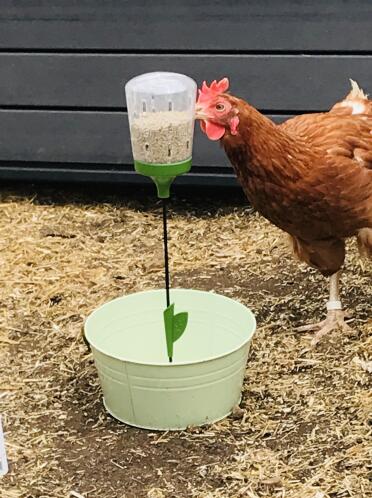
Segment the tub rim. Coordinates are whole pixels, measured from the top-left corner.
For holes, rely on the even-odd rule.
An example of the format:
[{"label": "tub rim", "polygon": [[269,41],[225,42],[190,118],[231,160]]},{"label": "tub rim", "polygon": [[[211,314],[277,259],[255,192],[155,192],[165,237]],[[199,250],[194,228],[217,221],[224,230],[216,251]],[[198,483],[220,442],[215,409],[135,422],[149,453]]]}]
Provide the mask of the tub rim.
[{"label": "tub rim", "polygon": [[152,289],[135,292],[118,297],[107,302],[101,305],[88,315],[84,323],[84,335],[90,346],[105,356],[130,364],[145,366],[160,367],[173,367],[173,368],[185,366],[197,365],[217,360],[230,355],[246,346],[252,339],[257,329],[257,323],[254,313],[247,306],[236,300],[221,294],[209,291],[179,288],[171,288],[170,293],[180,291],[188,293],[210,294],[231,302],[242,309],[249,314],[252,320],[252,328],[247,338],[246,338],[237,346],[223,353],[200,360],[181,362],[176,361],[171,363],[169,361],[159,362],[140,361],[130,360],[118,355],[109,354],[101,348],[95,346],[88,337],[88,328],[90,323],[98,313],[100,313],[104,307],[116,301],[121,301],[130,296],[152,293],[165,293],[165,290],[161,289]]}]

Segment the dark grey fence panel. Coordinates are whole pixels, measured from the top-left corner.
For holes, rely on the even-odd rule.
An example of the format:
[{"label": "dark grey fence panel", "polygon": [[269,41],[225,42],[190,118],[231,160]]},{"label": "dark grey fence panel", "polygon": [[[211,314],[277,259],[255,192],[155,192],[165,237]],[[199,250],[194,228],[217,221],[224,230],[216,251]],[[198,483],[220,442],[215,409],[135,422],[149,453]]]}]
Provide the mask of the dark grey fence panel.
[{"label": "dark grey fence panel", "polygon": [[285,51],[371,51],[371,31],[372,17],[370,0],[318,0],[237,0],[230,2],[223,0],[140,0],[107,0],[103,1],[91,0],[2,0],[0,15],[0,48],[47,49],[137,50],[214,51],[248,51],[252,50]]},{"label": "dark grey fence panel", "polygon": [[182,72],[189,75],[199,82],[222,77],[226,75],[231,78],[231,92],[243,97],[259,108],[277,111],[321,110],[329,108],[337,99],[341,99],[349,90],[350,85],[348,79],[352,77],[368,90],[371,84],[372,72],[372,56],[345,56],[319,55],[315,56],[295,55],[238,55],[234,56],[220,55],[90,55],[52,54],[47,55],[35,54],[0,54],[0,106],[30,106],[114,108],[121,108],[125,107],[123,84],[132,77],[144,72],[159,70]]},{"label": "dark grey fence panel", "polygon": [[[28,161],[69,163],[132,164],[132,158],[129,137],[128,121],[126,113],[64,111],[28,111],[0,110],[0,161]],[[197,124],[194,151],[194,163],[199,166],[228,166],[228,161],[225,155],[217,143],[209,141],[200,131]],[[277,121],[281,121],[290,116],[270,116]]]},{"label": "dark grey fence panel", "polygon": [[[133,171],[123,90],[123,83],[135,75],[153,70],[166,70],[187,73],[199,82],[229,75],[231,82],[231,91],[278,120],[300,112],[325,110],[349,91],[348,77],[357,80],[367,93],[372,93],[372,0],[237,0],[231,3],[224,0],[63,0],[1,0],[0,5],[0,178],[94,181],[144,181]],[[222,150],[197,131],[194,150],[194,166],[191,174],[180,179],[180,183],[234,184],[231,168]]]}]

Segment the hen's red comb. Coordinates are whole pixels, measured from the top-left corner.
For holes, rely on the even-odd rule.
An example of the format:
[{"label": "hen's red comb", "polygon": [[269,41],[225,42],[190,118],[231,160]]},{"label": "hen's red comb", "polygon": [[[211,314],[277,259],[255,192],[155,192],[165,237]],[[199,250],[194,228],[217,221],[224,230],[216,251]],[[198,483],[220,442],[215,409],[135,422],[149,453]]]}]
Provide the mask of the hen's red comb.
[{"label": "hen's red comb", "polygon": [[227,77],[226,77],[217,82],[215,79],[208,88],[206,81],[203,82],[202,87],[199,91],[198,103],[205,102],[218,95],[222,93],[227,91],[229,87],[229,81]]}]

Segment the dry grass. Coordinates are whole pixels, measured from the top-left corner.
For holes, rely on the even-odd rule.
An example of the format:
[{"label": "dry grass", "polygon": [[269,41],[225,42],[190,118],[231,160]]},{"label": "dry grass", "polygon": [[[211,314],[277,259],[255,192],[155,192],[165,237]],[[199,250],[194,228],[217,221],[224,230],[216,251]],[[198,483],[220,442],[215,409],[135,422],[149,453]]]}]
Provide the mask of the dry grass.
[{"label": "dry grass", "polygon": [[1,192],[0,243],[1,247],[0,410],[3,414],[10,470],[1,483],[0,498],[182,498],[235,498],[239,497],[312,498],[371,497],[371,420],[372,404],[369,365],[372,341],[371,264],[359,261],[352,243],[342,284],[346,303],[355,312],[354,335],[331,334],[315,352],[309,348],[310,336],[296,333],[292,327],[323,315],[327,284],[317,273],[292,261],[281,233],[234,198],[174,199],[170,222],[172,271],[176,286],[212,289],[240,300],[255,310],[259,325],[251,352],[240,411],[214,426],[180,432],[160,434],[127,427],[110,418],[101,407],[101,395],[92,359],[81,338],[81,327],[87,314],[102,303],[122,294],[162,286],[160,206],[151,197],[104,195],[81,195],[42,189],[36,194],[21,188]]}]

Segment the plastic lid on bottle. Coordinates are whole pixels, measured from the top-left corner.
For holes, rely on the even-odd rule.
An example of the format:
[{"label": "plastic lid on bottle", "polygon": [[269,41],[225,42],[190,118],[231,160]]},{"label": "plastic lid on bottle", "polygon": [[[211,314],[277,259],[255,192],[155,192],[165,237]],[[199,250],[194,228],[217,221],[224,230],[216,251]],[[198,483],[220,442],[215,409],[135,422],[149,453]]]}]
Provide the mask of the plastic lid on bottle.
[{"label": "plastic lid on bottle", "polygon": [[145,112],[184,111],[194,112],[197,86],[195,81],[189,77],[183,74],[168,72],[151,72],[136,77],[132,79],[125,85],[125,89],[129,118],[135,117]]}]

